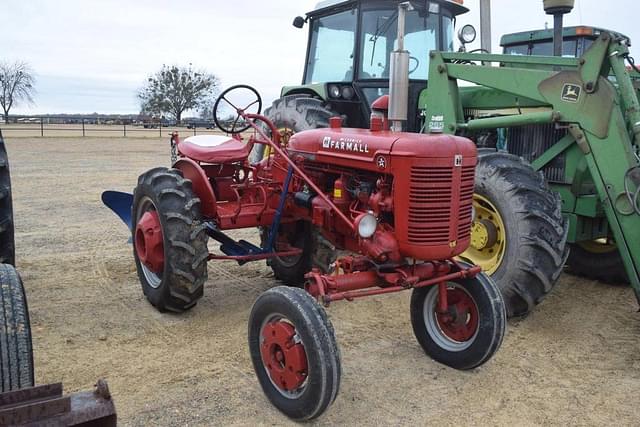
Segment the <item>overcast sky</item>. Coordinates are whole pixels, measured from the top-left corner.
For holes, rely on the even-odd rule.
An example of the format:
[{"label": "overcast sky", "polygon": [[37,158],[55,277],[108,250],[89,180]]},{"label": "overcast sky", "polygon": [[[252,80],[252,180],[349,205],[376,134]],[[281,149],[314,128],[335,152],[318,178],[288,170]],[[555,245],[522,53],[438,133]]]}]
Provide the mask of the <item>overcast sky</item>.
[{"label": "overcast sky", "polygon": [[[219,0],[0,0],[0,60],[23,60],[29,62],[37,74],[36,106],[15,108],[12,112],[27,114],[52,113],[136,113],[140,109],[135,94],[147,76],[165,64],[193,65],[215,74],[221,79],[223,86],[244,83],[256,86],[268,103],[278,96],[282,85],[299,83],[302,76],[307,29],[299,30],[291,25],[293,18],[315,8],[316,0],[223,1]],[[640,29],[636,21],[640,8],[638,0],[614,0],[607,2],[592,0],[576,0],[576,10],[566,19],[567,25],[592,25],[613,29],[626,34],[633,40],[640,40]],[[552,26],[552,19],[544,14],[541,0],[492,0],[492,17],[494,38],[493,51],[499,51],[498,41],[500,34],[544,27],[546,21]],[[458,18],[458,27],[469,22],[479,27],[478,0],[464,0],[471,12]],[[605,4],[610,12],[601,10]]]}]

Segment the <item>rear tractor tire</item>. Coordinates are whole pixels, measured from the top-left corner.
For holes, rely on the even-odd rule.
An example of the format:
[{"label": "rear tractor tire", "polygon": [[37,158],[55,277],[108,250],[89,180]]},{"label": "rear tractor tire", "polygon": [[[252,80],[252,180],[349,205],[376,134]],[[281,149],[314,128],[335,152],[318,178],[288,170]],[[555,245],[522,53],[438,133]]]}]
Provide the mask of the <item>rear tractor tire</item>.
[{"label": "rear tractor tire", "polygon": [[[315,267],[324,273],[329,273],[336,258],[337,254],[334,247],[321,236],[319,231],[309,223],[304,221],[294,223],[281,225],[275,243],[275,251],[282,250],[282,243],[303,250],[302,254],[288,257],[274,257],[267,260],[267,264],[272,270],[276,279],[287,285],[301,287],[305,283],[304,275]],[[266,243],[270,230],[269,228],[262,228],[261,233],[262,245]]]},{"label": "rear tractor tire", "polygon": [[[281,144],[287,146],[290,137],[294,134],[302,131],[329,127],[329,118],[340,115],[328,109],[324,100],[313,97],[307,94],[298,94],[294,95],[288,95],[274,101],[271,107],[265,110],[264,114],[276,127],[280,135]],[[251,154],[250,159],[252,163],[259,162],[265,155],[265,146],[261,144],[256,144]]]},{"label": "rear tractor tire", "polygon": [[200,199],[194,195],[191,181],[183,178],[182,173],[177,169],[155,168],[141,175],[134,191],[134,198],[132,211],[135,227],[133,231],[134,255],[138,274],[143,291],[150,303],[160,311],[182,312],[192,308],[203,295],[203,287],[207,277],[207,262],[208,258],[207,237],[200,210]]},{"label": "rear tractor tire", "polygon": [[2,135],[0,132],[0,263],[15,265],[15,251],[14,228],[11,182],[8,156]]},{"label": "rear tractor tire", "polygon": [[568,255],[567,235],[568,228],[561,212],[561,198],[550,189],[542,175],[534,171],[528,163],[516,156],[492,150],[480,150],[476,176],[474,200],[474,218],[471,247],[460,257],[479,266],[496,282],[504,297],[508,317],[527,315],[552,290],[560,275]]},{"label": "rear tractor tire", "polygon": [[592,241],[588,242],[582,242],[571,245],[570,253],[567,263],[569,273],[610,284],[626,285],[630,282],[621,256],[615,244],[598,241]]},{"label": "rear tractor tire", "polygon": [[3,307],[0,311],[0,392],[6,392],[34,386],[34,371],[32,341],[29,315],[25,291],[21,278],[13,266],[6,264],[0,264],[0,303]]}]

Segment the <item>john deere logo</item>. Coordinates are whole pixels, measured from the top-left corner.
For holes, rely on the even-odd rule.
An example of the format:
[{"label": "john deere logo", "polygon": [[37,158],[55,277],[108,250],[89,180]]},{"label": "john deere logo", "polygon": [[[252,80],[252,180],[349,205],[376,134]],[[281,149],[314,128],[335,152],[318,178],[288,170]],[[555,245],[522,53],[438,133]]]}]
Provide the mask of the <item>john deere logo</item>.
[{"label": "john deere logo", "polygon": [[562,96],[562,100],[567,102],[576,103],[578,102],[581,94],[581,87],[577,85],[573,84],[565,84],[563,87]]}]

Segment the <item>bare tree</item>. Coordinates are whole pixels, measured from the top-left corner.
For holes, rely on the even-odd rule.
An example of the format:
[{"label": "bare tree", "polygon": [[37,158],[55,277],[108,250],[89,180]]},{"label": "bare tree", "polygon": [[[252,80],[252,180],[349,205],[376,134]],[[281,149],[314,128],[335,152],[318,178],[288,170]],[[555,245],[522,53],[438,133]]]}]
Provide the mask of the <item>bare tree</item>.
[{"label": "bare tree", "polygon": [[13,62],[15,63],[0,62],[0,105],[3,110],[5,123],[8,123],[8,116],[12,107],[17,105],[23,101],[33,105],[33,99],[35,79],[32,71],[30,67],[27,63],[20,61]]},{"label": "bare tree", "polygon": [[138,96],[141,102],[141,110],[158,115],[165,113],[169,114],[179,122],[184,111],[192,109],[199,109],[209,102],[216,92],[220,82],[215,75],[200,71],[195,71],[190,67],[186,68],[175,66],[163,66],[161,70],[148,78],[147,84],[139,91]]}]

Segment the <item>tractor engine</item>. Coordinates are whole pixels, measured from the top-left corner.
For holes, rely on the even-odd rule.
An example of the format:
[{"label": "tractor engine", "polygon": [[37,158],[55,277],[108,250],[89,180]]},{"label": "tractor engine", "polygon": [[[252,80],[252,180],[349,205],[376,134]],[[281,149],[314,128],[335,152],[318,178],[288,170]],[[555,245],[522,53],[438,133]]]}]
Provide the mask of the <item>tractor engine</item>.
[{"label": "tractor engine", "polygon": [[342,129],[339,119],[332,119],[331,128],[306,131],[292,136],[287,147],[290,155],[348,218],[355,222],[355,232],[331,210],[329,206],[301,183],[294,185],[296,209],[302,209],[298,215],[310,215],[313,224],[319,227],[326,238],[339,247],[366,255],[380,264],[392,264],[403,263],[406,257],[421,260],[442,260],[454,257],[465,251],[470,243],[474,174],[477,158],[475,145],[469,139],[447,135],[433,135],[393,132],[375,126],[371,129]]}]

